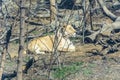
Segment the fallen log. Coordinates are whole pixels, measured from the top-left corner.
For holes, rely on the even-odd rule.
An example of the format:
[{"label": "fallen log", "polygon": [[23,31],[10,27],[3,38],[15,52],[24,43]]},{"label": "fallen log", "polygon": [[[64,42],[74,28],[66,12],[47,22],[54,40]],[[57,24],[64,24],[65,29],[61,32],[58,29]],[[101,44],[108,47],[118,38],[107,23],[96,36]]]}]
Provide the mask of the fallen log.
[{"label": "fallen log", "polygon": [[90,43],[95,41],[95,40],[97,36],[98,34],[99,36],[99,34],[103,36],[110,37],[112,35],[112,31],[116,30],[120,30],[120,22],[118,20],[110,24],[104,24],[102,28],[99,30],[94,32],[90,35],[85,37],[85,41],[90,41]]},{"label": "fallen log", "polygon": [[95,32],[90,35],[85,37],[85,43],[93,43],[96,38],[96,37],[100,32],[101,31],[97,31]]}]

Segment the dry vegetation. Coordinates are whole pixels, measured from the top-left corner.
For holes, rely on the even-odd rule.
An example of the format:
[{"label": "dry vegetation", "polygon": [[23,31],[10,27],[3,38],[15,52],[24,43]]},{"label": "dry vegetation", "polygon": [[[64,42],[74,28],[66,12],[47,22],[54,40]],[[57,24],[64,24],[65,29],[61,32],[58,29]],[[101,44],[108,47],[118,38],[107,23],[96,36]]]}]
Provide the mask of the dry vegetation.
[{"label": "dry vegetation", "polygon": [[[93,14],[90,14],[89,10],[86,11],[86,28],[83,36],[83,34],[84,19],[84,14],[81,7],[81,3],[79,0],[73,0],[77,3],[71,4],[70,4],[68,0],[68,6],[66,6],[67,2],[63,3],[59,1],[65,1],[63,0],[58,0],[58,18],[57,25],[63,25],[68,23],[74,26],[74,27],[77,31],[77,36],[74,38],[70,38],[71,40],[74,44],[76,48],[76,52],[57,52],[60,53],[60,54],[59,58],[61,63],[61,67],[59,68],[57,63],[56,62],[52,64],[52,68],[50,70],[51,74],[50,75],[50,79],[53,80],[120,80],[120,75],[119,77],[120,71],[120,21],[119,17],[120,15],[119,8],[120,4],[119,0],[103,0],[107,4],[107,8],[112,12],[113,12],[118,15],[117,16],[110,18],[107,14],[103,13],[104,9],[101,9],[102,7],[100,4],[99,0],[94,5],[91,10]],[[48,1],[46,0],[31,0],[32,2],[31,6],[29,6],[29,0],[27,0],[26,5],[28,9],[25,15],[26,17],[24,30],[26,30],[25,34],[24,35],[26,39],[25,41],[24,48],[27,48],[27,43],[32,39],[41,36],[49,35],[53,34],[56,24],[54,20],[51,24],[50,21],[50,16],[49,3],[44,3]],[[14,6],[9,5],[6,7],[9,7],[8,13],[10,13],[6,19],[7,20],[6,25],[8,28],[4,27],[4,17],[0,15],[0,20],[1,24],[0,29],[0,63],[1,61],[1,52],[3,51],[2,46],[4,47],[5,39],[5,37],[1,38],[3,34],[7,31],[10,26],[12,26],[12,34],[10,39],[10,43],[8,45],[8,52],[9,52],[12,59],[10,60],[8,54],[6,55],[5,66],[2,76],[2,80],[16,80],[17,61],[19,45],[19,15],[16,11],[12,14],[11,12],[15,8],[17,11],[18,7],[14,4]],[[31,60],[34,55],[30,54],[23,54],[23,69],[25,69],[23,72],[23,80],[48,80],[48,71],[50,64],[51,53],[48,52],[44,55],[37,55],[38,60],[37,61]],[[72,4],[74,8],[68,7]],[[83,37],[84,36],[85,36],[84,41],[84,45],[83,42]],[[93,18],[91,19],[90,20],[90,15]],[[15,3],[18,3],[17,0]],[[88,3],[86,3],[87,7]],[[11,4],[13,4],[12,1]],[[114,2],[109,2],[112,1]],[[115,5],[110,5],[113,4]],[[7,10],[2,10],[5,11]]]}]

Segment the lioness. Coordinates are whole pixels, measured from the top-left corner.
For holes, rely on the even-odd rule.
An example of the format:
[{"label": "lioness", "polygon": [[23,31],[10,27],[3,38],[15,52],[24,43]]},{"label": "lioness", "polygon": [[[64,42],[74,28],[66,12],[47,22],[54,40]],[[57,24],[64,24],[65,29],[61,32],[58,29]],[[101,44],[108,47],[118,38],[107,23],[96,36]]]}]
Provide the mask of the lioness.
[{"label": "lioness", "polygon": [[[40,54],[45,54],[46,50],[48,52],[52,52],[54,48],[53,46],[54,44],[55,38],[55,34],[51,35],[49,35],[41,37],[36,38],[30,41],[28,45],[28,51],[33,53]],[[75,47],[71,41],[69,39],[70,36],[74,35],[75,37],[76,30],[70,25],[66,25],[68,26],[63,26],[59,31],[57,34],[58,39],[58,43],[57,46],[58,44],[57,50],[60,51],[75,51]]]}]

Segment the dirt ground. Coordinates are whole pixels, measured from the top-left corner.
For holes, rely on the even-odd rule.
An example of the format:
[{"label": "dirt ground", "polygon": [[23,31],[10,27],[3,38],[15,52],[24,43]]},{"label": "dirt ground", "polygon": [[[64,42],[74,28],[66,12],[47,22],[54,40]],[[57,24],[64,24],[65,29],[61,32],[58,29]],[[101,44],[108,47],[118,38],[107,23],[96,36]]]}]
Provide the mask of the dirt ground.
[{"label": "dirt ground", "polygon": [[[119,51],[115,53],[103,55],[96,54],[84,52],[86,50],[87,52],[87,49],[92,50],[92,49],[91,45],[93,44],[86,44],[90,46],[89,47],[87,46],[83,46],[83,45],[78,47],[79,44],[77,44],[76,47],[77,47],[76,52],[72,52],[62,53],[61,56],[61,60],[63,61],[64,65],[67,65],[73,62],[81,62],[85,63],[83,64],[81,69],[83,70],[81,70],[76,72],[69,75],[63,79],[50,78],[52,79],[50,80],[120,80],[120,75],[119,77],[120,71],[120,51]],[[46,78],[47,73],[47,69],[44,67],[48,67],[44,65],[42,61],[41,60],[38,64],[37,61],[28,71],[28,73],[23,75],[24,76],[24,80],[47,80],[47,76]],[[4,73],[3,80],[9,80],[5,78],[5,75],[9,73],[14,73],[12,72],[16,70],[16,63],[17,63],[16,59],[12,59],[12,61],[11,62],[8,58],[6,61]],[[41,55],[39,56],[45,59],[49,59],[48,54],[46,55]],[[28,59],[29,58],[24,58],[24,62],[26,62]],[[10,80],[15,80],[15,78],[11,78]],[[81,48],[83,48],[83,52],[82,53]],[[96,46],[93,46],[94,49]],[[99,47],[97,45],[97,48],[96,49]],[[11,50],[13,51],[12,48]],[[90,47],[91,49],[89,49]]]},{"label": "dirt ground", "polygon": [[[119,80],[120,78],[119,73],[120,75],[120,52],[116,52],[118,53],[109,54],[102,56],[98,55],[94,55],[88,56],[87,55],[83,57],[82,58],[79,56],[79,57],[77,56],[73,56],[75,57],[71,59],[77,61],[79,61],[84,61],[86,63],[84,67],[83,66],[83,70],[86,66],[87,68],[89,64],[95,65],[91,67],[90,68],[90,69],[92,73],[88,75],[86,75],[82,72],[81,71],[71,75],[66,79],[69,80]],[[80,58],[82,59],[80,60],[80,59]]]}]

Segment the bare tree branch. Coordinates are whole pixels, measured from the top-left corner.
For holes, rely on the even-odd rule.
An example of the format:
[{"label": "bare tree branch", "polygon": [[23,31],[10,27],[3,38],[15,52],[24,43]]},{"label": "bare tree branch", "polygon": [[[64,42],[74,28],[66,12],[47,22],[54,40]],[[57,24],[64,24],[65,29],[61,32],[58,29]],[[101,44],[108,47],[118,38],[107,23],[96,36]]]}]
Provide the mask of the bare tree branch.
[{"label": "bare tree branch", "polygon": [[104,0],[97,0],[99,4],[103,10],[104,12],[111,20],[115,21],[117,18],[117,16],[110,12],[106,6],[105,5],[103,1]]}]

